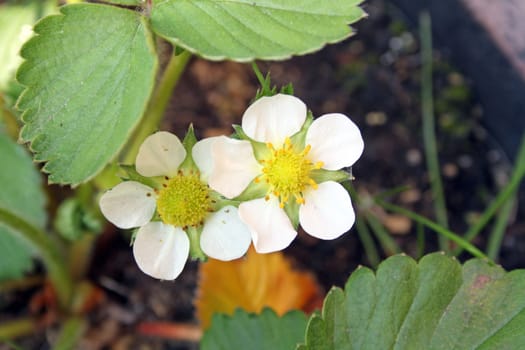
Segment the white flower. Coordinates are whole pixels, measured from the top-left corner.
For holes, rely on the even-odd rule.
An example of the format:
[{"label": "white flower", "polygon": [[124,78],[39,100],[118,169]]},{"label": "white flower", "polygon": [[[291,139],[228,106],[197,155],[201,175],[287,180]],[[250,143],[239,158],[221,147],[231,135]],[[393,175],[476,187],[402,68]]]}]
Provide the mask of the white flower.
[{"label": "white flower", "polygon": [[189,171],[180,167],[187,157],[186,149],[176,136],[167,132],[159,132],[148,137],[140,147],[136,160],[136,170],[140,175],[151,178],[151,183],[159,185],[151,187],[135,181],[125,181],[105,193],[100,200],[100,208],[105,217],[116,226],[125,229],[139,227],[133,245],[134,257],[140,269],[145,273],[156,278],[168,280],[174,279],[181,273],[190,252],[190,240],[186,231],[202,229],[199,246],[206,255],[221,260],[232,260],[244,255],[251,241],[249,231],[239,218],[237,207],[227,205],[215,211],[217,203],[213,194],[205,182],[212,166],[211,151],[212,139],[205,139],[196,143],[192,149],[192,158],[199,171]]},{"label": "white flower", "polygon": [[298,234],[290,218],[290,212],[298,213],[298,222],[308,234],[321,239],[334,239],[349,230],[355,221],[355,215],[348,192],[337,182],[323,179],[319,174],[351,166],[361,156],[364,145],[359,129],[349,118],[342,114],[325,114],[312,122],[307,116],[307,108],[301,100],[289,95],[280,94],[270,97],[262,97],[246,109],[242,119],[242,130],[250,140],[237,140],[224,137],[218,138],[212,145],[213,167],[209,179],[210,187],[229,198],[237,197],[248,188],[264,187],[266,195],[241,203],[239,209],[240,218],[249,226],[255,248],[259,252],[272,252],[286,248]]}]

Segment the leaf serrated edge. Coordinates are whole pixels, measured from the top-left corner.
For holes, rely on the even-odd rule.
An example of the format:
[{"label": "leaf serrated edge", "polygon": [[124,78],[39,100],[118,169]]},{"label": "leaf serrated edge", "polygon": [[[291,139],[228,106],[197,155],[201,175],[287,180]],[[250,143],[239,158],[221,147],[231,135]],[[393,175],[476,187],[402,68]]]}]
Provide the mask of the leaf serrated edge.
[{"label": "leaf serrated edge", "polygon": [[[27,121],[27,116],[32,110],[31,108],[25,109],[20,108],[19,104],[25,97],[25,95],[33,88],[20,82],[19,75],[25,68],[31,64],[32,60],[23,56],[24,48],[34,45],[34,41],[38,41],[38,37],[41,35],[38,30],[40,24],[52,17],[66,17],[70,8],[81,7],[103,7],[116,8],[107,4],[85,3],[79,4],[71,4],[63,6],[59,8],[59,13],[46,16],[37,21],[34,26],[35,35],[23,45],[20,51],[21,56],[24,60],[16,72],[16,80],[25,87],[16,102],[15,108],[22,113],[20,118],[24,124],[20,130],[19,137],[17,141],[20,144],[28,144],[28,148],[33,155],[33,163],[38,164],[44,163],[44,165],[40,168],[41,172],[48,174],[47,179],[48,184],[70,185],[73,188],[92,179],[102,171],[109,163],[115,159],[125,146],[125,141],[109,160],[97,169],[89,176],[83,180],[77,182],[69,181],[62,179],[56,179],[51,172],[47,168],[52,159],[36,159],[37,150],[33,148],[33,144],[38,135],[30,139],[24,139],[23,134],[24,130],[30,122]],[[153,67],[154,77],[158,69],[158,62],[156,48],[156,44],[154,39],[150,21],[140,14],[136,16],[145,29],[146,39],[147,46],[152,53],[154,58]],[[152,84],[150,89],[149,98],[145,100],[141,115],[145,112],[154,89]],[[128,136],[132,134],[140,122],[140,117],[128,132]],[[118,8],[124,11],[130,11],[130,9]]]},{"label": "leaf serrated edge", "polygon": [[313,53],[321,50],[328,45],[343,41],[355,35],[356,31],[350,25],[368,17],[368,15],[359,5],[365,0],[357,0],[356,6],[361,12],[360,16],[345,23],[349,25],[348,32],[344,36],[322,43],[318,46],[301,51],[292,52],[291,54],[281,55],[236,57],[224,55],[208,55],[198,51],[197,49],[186,44],[178,38],[169,37],[156,31],[154,27],[151,28],[154,33],[168,41],[175,47],[181,47],[193,54],[211,61],[218,61],[229,60],[242,63],[250,62],[257,60],[279,61],[289,59],[294,56],[301,56]]}]

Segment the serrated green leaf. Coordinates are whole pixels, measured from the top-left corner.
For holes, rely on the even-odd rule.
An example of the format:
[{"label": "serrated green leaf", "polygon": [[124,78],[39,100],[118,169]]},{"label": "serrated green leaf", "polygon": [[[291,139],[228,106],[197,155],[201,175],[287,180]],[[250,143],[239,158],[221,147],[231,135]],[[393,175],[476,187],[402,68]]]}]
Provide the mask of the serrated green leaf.
[{"label": "serrated green leaf", "polygon": [[306,54],[320,49],[326,44],[340,41],[352,35],[353,31],[349,25],[364,17],[365,13],[358,5],[364,0],[330,1],[260,0],[236,0],[226,1],[204,0],[154,0],[151,16],[152,27],[155,32],[173,43],[208,59],[216,60],[229,59],[239,61],[249,61],[255,59],[284,59],[294,55]]},{"label": "serrated green leaf", "polygon": [[[42,228],[46,225],[45,198],[41,187],[42,182],[38,172],[35,168],[28,153],[24,149],[9,138],[4,132],[0,129],[0,163],[2,167],[0,171],[0,206],[18,215],[37,227]],[[15,278],[19,277],[32,266],[32,253],[26,244],[14,236],[8,229],[0,223],[0,280]]]},{"label": "serrated green leaf", "polygon": [[45,17],[34,28],[37,35],[22,47],[22,57],[26,59],[18,71],[17,79],[27,87],[16,105],[24,112],[22,120],[26,123],[21,132],[21,141],[30,142],[35,161],[47,162],[43,170],[49,173],[49,182],[76,185],[89,179],[98,173],[120,150],[143,113],[153,86],[157,67],[157,60],[150,34],[144,18],[134,11],[106,5],[78,4],[61,7],[61,15]]},{"label": "serrated green leaf", "polygon": [[491,266],[479,259],[468,261],[463,267],[454,259],[438,253],[425,256],[418,264],[408,256],[395,256],[383,261],[375,275],[370,269],[360,268],[351,275],[343,291],[337,287],[327,295],[321,315],[312,315],[307,328],[305,342],[300,350],[381,349],[434,349],[438,350],[461,349],[517,349],[522,347],[525,341],[525,269],[507,273],[497,266]]},{"label": "serrated green leaf", "polygon": [[215,314],[212,320],[211,326],[205,333],[201,342],[201,350],[226,350],[239,349],[262,350],[285,350],[294,349],[297,343],[301,341],[304,335],[304,331],[306,326],[306,317],[302,312],[296,311],[289,312],[281,317],[277,316],[271,309],[265,308],[259,315],[251,314],[239,309],[231,316],[220,314]]}]

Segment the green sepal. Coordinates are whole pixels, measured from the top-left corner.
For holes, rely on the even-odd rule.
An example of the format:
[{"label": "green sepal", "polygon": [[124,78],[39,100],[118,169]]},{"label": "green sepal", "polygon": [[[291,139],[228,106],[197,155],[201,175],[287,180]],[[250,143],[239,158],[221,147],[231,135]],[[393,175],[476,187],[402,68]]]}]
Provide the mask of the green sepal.
[{"label": "green sepal", "polygon": [[252,145],[253,150],[255,159],[259,160],[264,159],[270,156],[272,152],[268,148],[265,143],[257,141],[253,139],[246,135],[241,126],[234,124],[232,126],[235,132],[233,136],[235,138],[241,140],[249,141]]},{"label": "green sepal", "polygon": [[310,110],[309,112],[308,110],[307,115],[307,116],[303,125],[299,131],[290,137],[291,142],[294,147],[295,151],[300,152],[304,149],[306,140],[306,136],[307,132],[313,121],[313,115]]},{"label": "green sepal", "polygon": [[270,71],[267,72],[266,76],[263,76],[256,63],[254,62],[252,63],[252,67],[261,87],[257,89],[256,95],[252,102],[252,103],[264,96],[273,96],[279,93],[285,94],[292,95],[294,94],[294,90],[293,85],[291,82],[281,87],[278,93],[276,85],[272,86],[271,82]]},{"label": "green sepal", "polygon": [[199,170],[193,159],[192,152],[193,146],[197,143],[197,139],[195,135],[194,129],[192,124],[190,124],[187,131],[182,143],[186,151],[186,156],[184,160],[179,167],[181,170],[189,172],[198,172]]},{"label": "green sepal", "polygon": [[295,230],[297,230],[299,225],[299,210],[300,204],[296,202],[295,198],[289,198],[289,199],[283,208],[290,220]]},{"label": "green sepal", "polygon": [[207,256],[202,250],[200,244],[200,239],[203,227],[201,224],[198,228],[191,226],[184,230],[187,234],[190,241],[190,249],[189,254],[192,259],[204,262],[207,260]]},{"label": "green sepal", "polygon": [[235,207],[239,207],[240,201],[235,199],[229,199],[225,197],[219,193],[215,191],[210,189],[209,194],[210,197],[212,202],[211,206],[212,212],[216,212],[220,210],[224,207],[230,205]]},{"label": "green sepal", "polygon": [[130,165],[120,165],[120,172],[118,175],[121,179],[127,181],[127,180],[134,181],[141,183],[152,188],[157,189],[161,188],[162,181],[162,177],[147,177],[143,176],[137,172],[134,166]]},{"label": "green sepal", "polygon": [[334,181],[339,183],[353,179],[351,173],[344,170],[337,170],[337,171],[322,169],[315,169],[311,171],[310,176],[317,184],[328,181]]},{"label": "green sepal", "polygon": [[268,192],[268,188],[269,189],[267,184],[262,182],[255,182],[255,180],[253,180],[240,195],[234,198],[234,200],[242,202],[260,198],[264,197]]},{"label": "green sepal", "polygon": [[77,198],[69,198],[62,202],[57,211],[54,222],[55,229],[61,236],[70,241],[75,241],[80,239],[87,233],[93,233],[97,234],[101,232],[102,228],[102,223],[95,214],[85,209]]}]

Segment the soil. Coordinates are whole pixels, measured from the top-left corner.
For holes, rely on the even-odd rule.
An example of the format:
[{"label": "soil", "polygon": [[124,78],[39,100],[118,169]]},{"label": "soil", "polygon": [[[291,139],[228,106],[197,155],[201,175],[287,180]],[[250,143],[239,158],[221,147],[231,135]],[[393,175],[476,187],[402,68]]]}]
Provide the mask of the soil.
[{"label": "soil", "polygon": [[[300,97],[316,116],[333,112],[345,113],[360,127],[365,141],[365,151],[352,170],[355,180],[352,184],[362,199],[405,185],[410,189],[392,197],[393,202],[431,218],[435,217],[422,144],[420,92],[420,61],[418,38],[405,24],[396,9],[381,0],[369,0],[363,6],[370,16],[356,25],[357,35],[341,43],[328,46],[317,53],[281,62],[258,62],[262,72],[271,72],[272,81],[278,86],[293,82],[296,97]],[[198,349],[197,344],[137,335],[136,326],[139,322],[151,320],[195,324],[193,301],[197,277],[198,263],[189,262],[181,276],[174,282],[160,282],[143,275],[136,266],[129,245],[129,236],[109,226],[98,241],[90,274],[92,281],[105,293],[104,301],[89,316],[90,324],[82,345],[85,349]],[[462,233],[484,209],[505,182],[511,169],[510,162],[481,123],[483,109],[468,78],[455,69],[444,52],[434,51],[434,90],[439,154],[451,230]],[[232,133],[231,124],[240,122],[242,114],[254,96],[258,85],[250,65],[228,62],[214,63],[195,58],[190,64],[174,94],[163,129],[172,131],[181,137],[192,122],[199,137]],[[343,286],[350,273],[359,265],[370,265],[354,227],[350,232],[333,241],[320,241],[302,233],[285,252],[298,268],[314,272],[323,288],[327,291],[332,285]],[[499,262],[507,269],[525,267],[525,225],[523,209],[516,209],[506,233]],[[417,255],[417,238],[415,225],[407,219],[375,208],[377,214],[403,252],[413,256]],[[2,314],[13,315],[28,312],[24,306],[34,291],[30,290],[19,294],[2,296]],[[16,342],[23,348],[46,349],[47,340],[56,334],[55,327]],[[436,234],[427,230],[425,237],[425,253],[438,250]],[[482,234],[474,243],[481,247],[486,245],[486,235]],[[369,208],[356,206],[358,214]],[[383,259],[390,254],[380,249]]]}]

